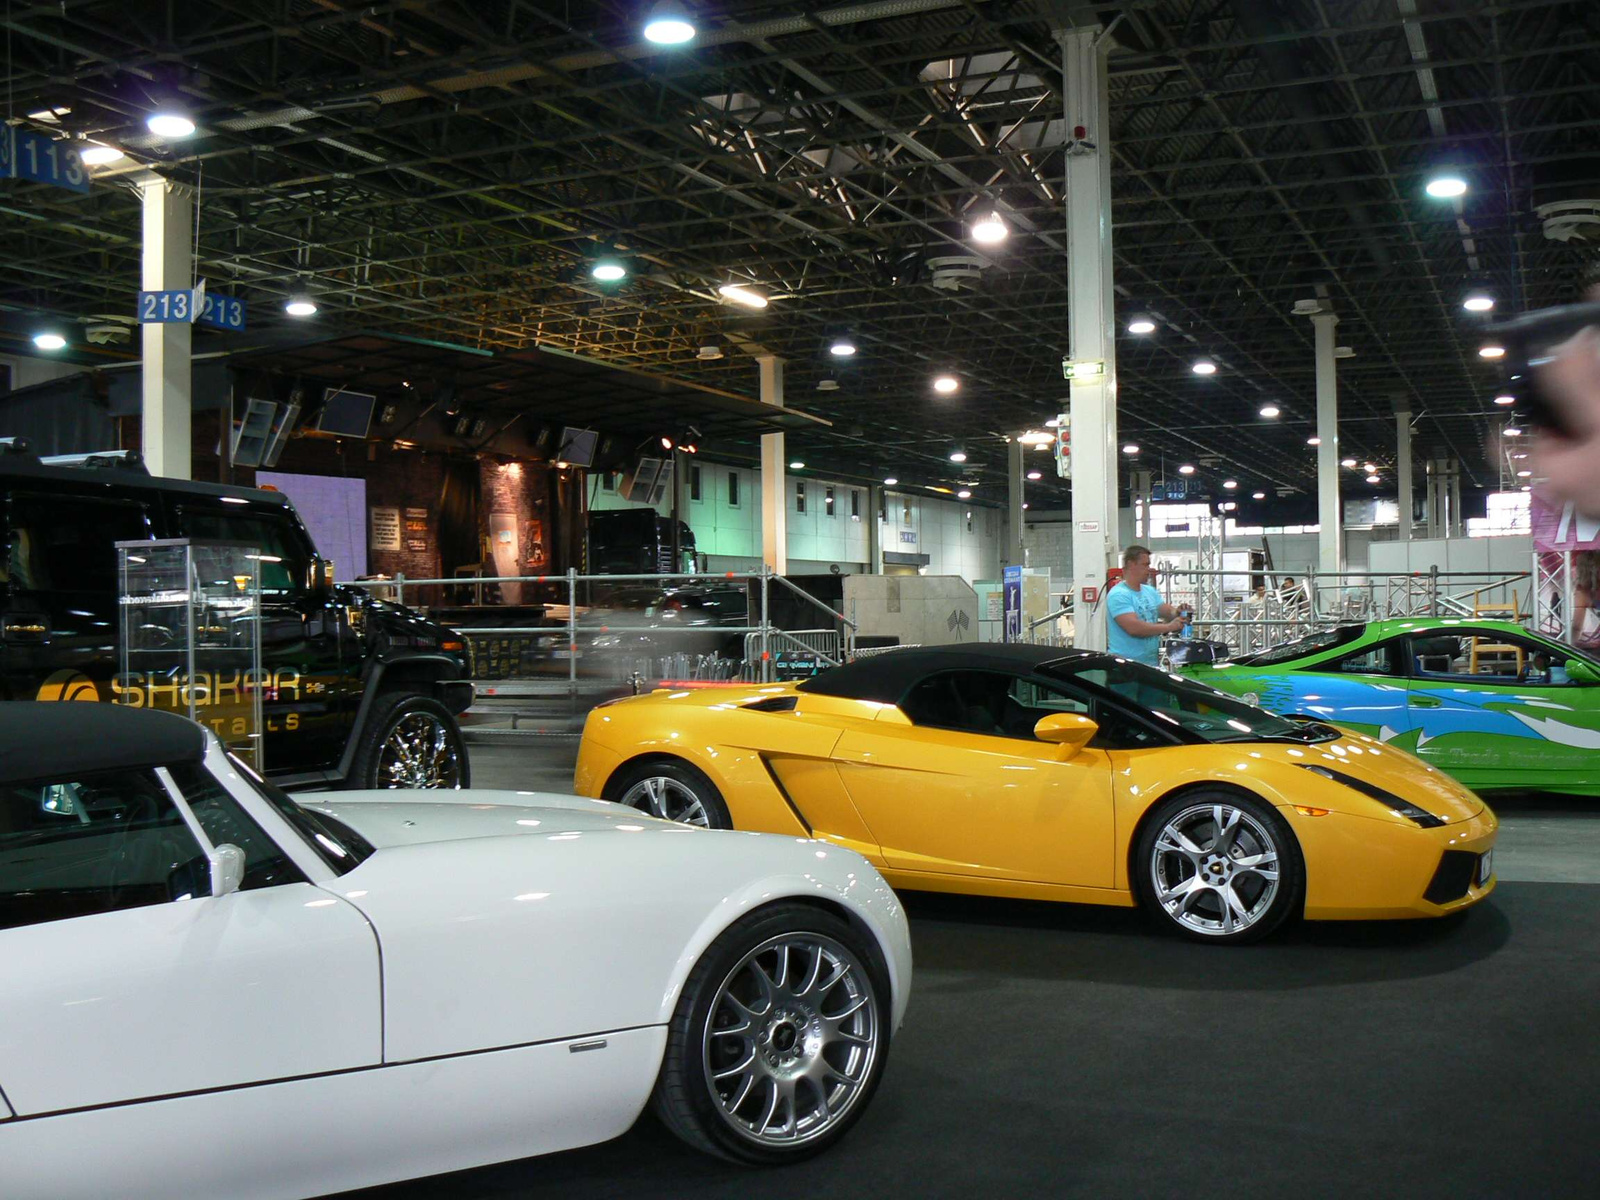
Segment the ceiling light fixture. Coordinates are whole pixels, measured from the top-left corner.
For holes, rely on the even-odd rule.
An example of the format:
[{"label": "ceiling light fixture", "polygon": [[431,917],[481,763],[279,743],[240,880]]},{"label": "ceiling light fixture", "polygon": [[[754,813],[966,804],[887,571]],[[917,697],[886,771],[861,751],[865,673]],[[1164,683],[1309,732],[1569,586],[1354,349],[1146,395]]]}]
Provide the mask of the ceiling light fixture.
[{"label": "ceiling light fixture", "polygon": [[967,462],[967,455],[961,451],[956,451],[949,454],[949,461],[960,464]]},{"label": "ceiling light fixture", "polygon": [[1259,501],[1265,499],[1265,493],[1260,491],[1252,493],[1252,499]]},{"label": "ceiling light fixture", "polygon": [[1043,431],[1029,430],[1018,437],[1019,444],[1026,446],[1047,446],[1055,440],[1053,434]]},{"label": "ceiling light fixture", "polygon": [[1495,304],[1494,298],[1483,292],[1472,292],[1463,299],[1463,308],[1470,312],[1486,312],[1492,310]]},{"label": "ceiling light fixture", "polygon": [[1134,443],[1128,443],[1123,445],[1122,450],[1122,454],[1130,456],[1134,456],[1140,454],[1140,446]]},{"label": "ceiling light fixture", "polygon": [[690,15],[683,5],[675,0],[659,0],[649,11],[642,31],[646,40],[658,45],[677,46],[693,40],[697,31]]},{"label": "ceiling light fixture", "polygon": [[41,351],[53,352],[66,348],[66,339],[60,333],[48,330],[39,332],[33,335],[32,340],[34,346]]},{"label": "ceiling light fixture", "polygon": [[1504,347],[1496,343],[1490,343],[1480,347],[1478,351],[1478,355],[1483,358],[1492,360],[1501,358],[1505,355],[1505,351]]},{"label": "ceiling light fixture", "polygon": [[1379,468],[1374,464],[1368,462],[1363,464],[1363,469],[1369,473],[1375,473]]},{"label": "ceiling light fixture", "polygon": [[1506,394],[1496,395],[1493,402],[1497,405],[1502,406],[1510,406],[1515,404],[1516,398],[1514,395]]},{"label": "ceiling light fixture", "polygon": [[1340,465],[1345,468],[1350,469],[1354,468],[1358,465],[1356,460],[1352,458],[1346,458],[1341,460]]},{"label": "ceiling light fixture", "polygon": [[972,492],[967,489],[960,489],[956,494],[958,499],[966,500],[971,498]]},{"label": "ceiling light fixture", "polygon": [[1505,437],[1519,437],[1523,433],[1519,426],[1507,426],[1503,432]]},{"label": "ceiling light fixture", "polygon": [[1517,478],[1527,478],[1531,477],[1532,473],[1530,470],[1523,469],[1516,472]]},{"label": "ceiling light fixture", "polygon": [[857,347],[853,340],[847,336],[840,335],[833,338],[829,348],[829,353],[836,357],[851,357],[857,352]]},{"label": "ceiling light fixture", "polygon": [[1430,178],[1425,185],[1426,194],[1437,199],[1450,199],[1460,197],[1468,191],[1468,185],[1464,179],[1451,173],[1444,173]]},{"label": "ceiling light fixture", "polygon": [[1143,336],[1153,333],[1157,327],[1155,322],[1148,314],[1135,314],[1129,321],[1126,327],[1128,334]]},{"label": "ceiling light fixture", "polygon": [[1232,479],[1226,479],[1222,485],[1225,490],[1233,490],[1237,489],[1238,485],[1237,481]]},{"label": "ceiling light fixture", "polygon": [[1215,374],[1217,370],[1216,364],[1208,359],[1201,359],[1194,362],[1191,367],[1191,371],[1195,374],[1203,376],[1209,376]]},{"label": "ceiling light fixture", "polygon": [[800,460],[794,460],[787,463],[790,470],[803,470],[806,464]]},{"label": "ceiling light fixture", "polygon": [[621,260],[610,254],[597,259],[591,268],[590,274],[595,280],[608,283],[620,281],[627,276],[628,272]]},{"label": "ceiling light fixture", "polygon": [[1189,476],[1194,474],[1196,469],[1192,464],[1185,463],[1179,466],[1178,470],[1181,475]]},{"label": "ceiling light fixture", "polygon": [[893,486],[897,485],[899,481],[896,477],[891,476],[884,478],[883,483],[886,486]]},{"label": "ceiling light fixture", "polygon": [[1006,240],[1009,231],[1004,219],[996,212],[992,211],[975,221],[971,229],[971,234],[974,241],[984,245],[996,245]]},{"label": "ceiling light fixture", "polygon": [[305,318],[315,315],[318,311],[318,306],[307,293],[302,290],[297,290],[289,295],[286,299],[283,306],[285,313],[296,318]]},{"label": "ceiling light fixture", "polygon": [[1060,419],[1056,417],[1048,418],[1044,423],[1045,427],[1053,429],[1059,427],[1061,423]]},{"label": "ceiling light fixture", "polygon": [[85,146],[80,152],[80,160],[87,166],[104,166],[122,159],[126,156],[123,151],[113,146],[92,143]]},{"label": "ceiling light fixture", "polygon": [[152,113],[147,117],[146,126],[152,134],[165,139],[180,139],[192,136],[196,131],[196,126],[193,120],[183,112],[168,108]]},{"label": "ceiling light fixture", "polygon": [[933,380],[933,386],[936,391],[942,394],[951,394],[957,391],[960,385],[955,377],[947,375],[941,375]]},{"label": "ceiling light fixture", "polygon": [[1278,406],[1269,404],[1264,406],[1259,410],[1259,414],[1262,418],[1271,419],[1278,418],[1281,414],[1281,410]]},{"label": "ceiling light fixture", "polygon": [[1320,446],[1321,440],[1319,436],[1313,435],[1307,439],[1306,445],[1310,446]]},{"label": "ceiling light fixture", "polygon": [[719,285],[718,292],[724,299],[752,309],[765,309],[769,302],[766,296],[743,285],[732,283]]},{"label": "ceiling light fixture", "polygon": [[1366,476],[1366,482],[1370,484],[1377,484],[1381,481],[1377,474],[1370,474]]},{"label": "ceiling light fixture", "polygon": [[1026,477],[1029,481],[1038,481],[1042,479],[1042,473],[1036,470],[1027,472]]}]

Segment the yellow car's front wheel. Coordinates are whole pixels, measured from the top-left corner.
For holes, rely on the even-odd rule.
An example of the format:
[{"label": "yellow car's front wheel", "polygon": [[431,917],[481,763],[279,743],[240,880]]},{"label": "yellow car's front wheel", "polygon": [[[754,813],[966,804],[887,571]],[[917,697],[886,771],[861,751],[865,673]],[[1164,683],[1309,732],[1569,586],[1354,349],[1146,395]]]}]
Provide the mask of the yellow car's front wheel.
[{"label": "yellow car's front wheel", "polygon": [[1265,937],[1304,906],[1304,863],[1291,830],[1269,804],[1241,793],[1218,789],[1192,792],[1167,800],[1151,814],[1137,848],[1134,865],[1141,901],[1160,922],[1194,939],[1212,942],[1245,943]]}]

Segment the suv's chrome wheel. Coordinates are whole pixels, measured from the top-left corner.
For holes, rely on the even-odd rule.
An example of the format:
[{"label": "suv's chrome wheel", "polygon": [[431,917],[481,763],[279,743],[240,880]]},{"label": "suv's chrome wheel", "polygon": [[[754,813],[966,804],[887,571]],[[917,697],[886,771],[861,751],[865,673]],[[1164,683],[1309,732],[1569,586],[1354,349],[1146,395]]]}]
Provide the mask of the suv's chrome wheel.
[{"label": "suv's chrome wheel", "polygon": [[462,763],[456,741],[446,723],[429,711],[412,711],[404,714],[391,728],[380,749],[377,773],[380,788],[453,789],[462,786]]},{"label": "suv's chrome wheel", "polygon": [[647,776],[636,781],[620,796],[620,803],[636,808],[658,818],[703,827],[710,826],[706,810],[700,799],[688,785],[677,779],[665,776]]},{"label": "suv's chrome wheel", "polygon": [[1241,807],[1224,803],[1207,803],[1183,808],[1168,820],[1154,840],[1148,864],[1154,900],[1171,919],[1186,930],[1206,936],[1225,938],[1244,933],[1271,913],[1280,888],[1280,845],[1268,825]]},{"label": "suv's chrome wheel", "polygon": [[824,1135],[850,1113],[864,1092],[881,1049],[880,1013],[869,974],[848,948],[822,934],[800,933],[773,937],[747,953],[728,974],[712,1002],[703,1037],[703,1068],[722,1118],[740,1135],[762,1145],[790,1146]]}]

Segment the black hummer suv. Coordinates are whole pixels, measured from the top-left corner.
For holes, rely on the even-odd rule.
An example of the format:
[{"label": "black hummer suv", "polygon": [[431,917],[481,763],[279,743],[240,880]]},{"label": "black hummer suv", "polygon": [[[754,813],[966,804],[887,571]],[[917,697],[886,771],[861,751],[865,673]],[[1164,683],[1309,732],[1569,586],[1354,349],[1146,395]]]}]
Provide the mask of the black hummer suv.
[{"label": "black hummer suv", "polygon": [[[69,466],[9,449],[0,455],[0,520],[6,540],[0,565],[0,697],[18,700],[94,700],[171,707],[178,691],[170,682],[119,674],[117,542],[174,537],[252,545],[260,553],[260,630],[264,733],[263,764],[272,780],[287,787],[463,787],[469,784],[468,760],[456,717],[471,704],[473,692],[459,635],[402,607],[330,583],[331,572],[287,498],[275,492],[151,477],[134,456],[75,456]],[[200,686],[197,716],[204,722],[207,697],[221,691]]]}]

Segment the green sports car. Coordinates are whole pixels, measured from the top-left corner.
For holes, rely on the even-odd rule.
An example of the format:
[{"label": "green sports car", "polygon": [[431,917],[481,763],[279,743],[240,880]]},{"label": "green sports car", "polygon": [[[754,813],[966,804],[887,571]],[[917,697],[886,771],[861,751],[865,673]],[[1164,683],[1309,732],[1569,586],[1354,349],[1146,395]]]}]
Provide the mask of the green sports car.
[{"label": "green sports car", "polygon": [[1475,790],[1544,790],[1600,797],[1600,661],[1507,621],[1422,617],[1344,625],[1227,662],[1186,666],[1185,675],[1281,714],[1303,714],[1331,721],[1408,751]]}]

